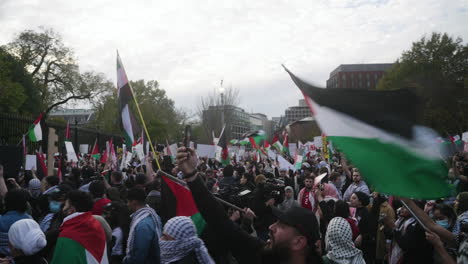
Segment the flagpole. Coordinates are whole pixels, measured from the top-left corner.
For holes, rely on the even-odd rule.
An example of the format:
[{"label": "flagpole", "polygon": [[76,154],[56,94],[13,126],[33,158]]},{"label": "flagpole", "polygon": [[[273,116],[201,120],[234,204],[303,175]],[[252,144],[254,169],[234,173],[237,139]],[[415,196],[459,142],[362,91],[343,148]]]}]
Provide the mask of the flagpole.
[{"label": "flagpole", "polygon": [[[128,84],[132,93],[134,101],[144,129],[146,135],[150,144],[151,148],[151,149],[153,152],[155,154],[159,156],[155,151],[149,134],[147,129],[146,124],[142,115],[141,111],[139,107],[138,101],[137,101],[135,93],[134,94],[132,86],[129,80]],[[158,156],[155,160],[159,170],[161,170],[161,167],[158,160]]]}]

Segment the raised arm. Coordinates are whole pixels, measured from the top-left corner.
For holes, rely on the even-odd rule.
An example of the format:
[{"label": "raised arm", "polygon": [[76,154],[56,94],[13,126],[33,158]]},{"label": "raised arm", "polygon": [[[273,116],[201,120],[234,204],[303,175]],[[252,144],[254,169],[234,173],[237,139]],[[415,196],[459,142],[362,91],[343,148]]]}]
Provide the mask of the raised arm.
[{"label": "raised arm", "polygon": [[456,237],[449,231],[441,226],[437,224],[420,208],[410,199],[406,198],[401,198],[401,200],[405,202],[408,206],[414,213],[419,220],[432,232],[436,233],[444,242],[452,244],[456,242]]}]

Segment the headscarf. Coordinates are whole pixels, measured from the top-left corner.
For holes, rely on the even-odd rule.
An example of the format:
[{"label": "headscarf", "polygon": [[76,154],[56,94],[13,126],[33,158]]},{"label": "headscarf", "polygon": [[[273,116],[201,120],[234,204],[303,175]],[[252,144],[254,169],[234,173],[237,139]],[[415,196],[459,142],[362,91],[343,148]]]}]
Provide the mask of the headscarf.
[{"label": "headscarf", "polygon": [[10,243],[14,248],[19,249],[27,256],[33,255],[35,254],[45,247],[47,243],[45,235],[40,228],[38,223],[31,219],[24,219],[15,222],[10,228],[8,234],[8,238]]},{"label": "headscarf", "polygon": [[171,263],[182,259],[193,251],[195,252],[198,262],[202,264],[209,263],[207,264],[215,263],[209,254],[202,240],[197,237],[197,232],[195,226],[190,218],[183,216],[179,216],[171,219],[165,224],[163,233],[171,236],[175,240],[160,240],[161,260],[161,264]]},{"label": "headscarf", "polygon": [[30,192],[33,198],[38,198],[36,197],[40,196],[41,192],[40,187],[41,189],[41,183],[39,179],[35,178],[34,178],[30,180],[28,184],[28,189]]},{"label": "headscarf", "polygon": [[362,256],[362,251],[356,248],[352,240],[352,233],[350,225],[344,218],[340,217],[334,217],[330,222],[328,226],[325,239],[326,249],[328,250],[327,257],[335,263],[342,264],[366,264]]}]

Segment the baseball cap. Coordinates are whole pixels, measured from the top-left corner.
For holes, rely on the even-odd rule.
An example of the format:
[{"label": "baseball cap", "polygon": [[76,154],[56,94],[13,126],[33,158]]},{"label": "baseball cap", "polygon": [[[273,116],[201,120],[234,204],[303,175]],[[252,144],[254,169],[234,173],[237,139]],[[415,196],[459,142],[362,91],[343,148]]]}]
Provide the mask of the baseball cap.
[{"label": "baseball cap", "polygon": [[293,227],[297,229],[299,233],[305,236],[308,240],[308,244],[311,245],[317,241],[320,237],[318,223],[315,214],[311,211],[301,207],[292,207],[284,212],[276,208],[273,208],[273,213],[277,218],[281,222],[285,224]]}]

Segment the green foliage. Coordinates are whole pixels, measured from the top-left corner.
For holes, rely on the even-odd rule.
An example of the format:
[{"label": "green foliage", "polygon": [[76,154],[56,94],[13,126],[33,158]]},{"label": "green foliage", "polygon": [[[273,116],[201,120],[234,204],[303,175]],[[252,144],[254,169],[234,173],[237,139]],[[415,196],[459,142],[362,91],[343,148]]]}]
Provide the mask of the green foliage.
[{"label": "green foliage", "polygon": [[39,103],[27,96],[32,96],[34,91],[34,86],[31,77],[16,59],[1,48],[0,49],[0,110],[3,112],[11,112],[34,113],[34,103]]},{"label": "green foliage", "polygon": [[[167,138],[171,143],[182,139],[183,127],[185,120],[184,114],[177,111],[172,100],[168,98],[165,91],[159,88],[158,82],[153,80],[151,81],[137,80],[139,81],[130,81],[131,86],[138,101],[141,112],[146,123],[147,128],[152,140],[155,140],[160,143],[165,143]],[[102,98],[101,102],[95,104],[95,111],[96,119],[89,125],[110,132],[121,133],[120,124],[121,123],[117,96],[116,92]],[[133,101],[130,106],[133,114],[138,122],[139,126],[143,129],[143,127],[138,112]]]},{"label": "green foliage", "polygon": [[74,55],[71,49],[65,46],[60,35],[52,29],[41,28],[37,31],[31,30],[26,30],[20,33],[12,42],[4,47],[18,61],[22,68],[27,70],[30,74],[34,83],[34,90],[27,89],[26,92],[29,98],[36,98],[41,104],[34,104],[36,111],[49,111],[54,107],[66,103],[70,100],[81,100],[86,99],[91,101],[99,95],[106,86],[102,84],[107,82],[101,74],[90,72],[81,74],[75,60]]},{"label": "green foliage", "polygon": [[422,114],[418,123],[431,127],[435,129],[444,136],[463,133],[468,130],[468,85],[466,85],[468,74],[468,44],[464,44],[461,38],[454,39],[446,34],[433,33],[429,38],[424,37],[420,40],[413,43],[410,50],[403,52],[402,56],[379,82],[377,89],[382,90],[388,90],[404,88],[408,88],[412,90],[419,96],[422,106]]}]

